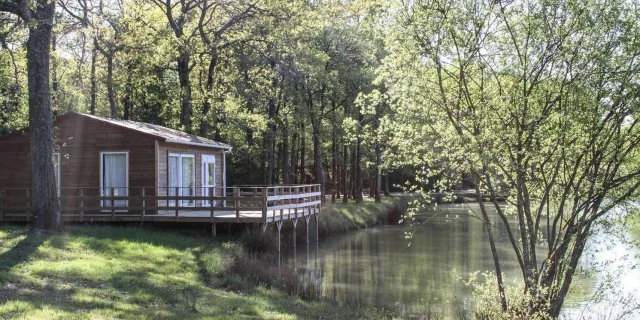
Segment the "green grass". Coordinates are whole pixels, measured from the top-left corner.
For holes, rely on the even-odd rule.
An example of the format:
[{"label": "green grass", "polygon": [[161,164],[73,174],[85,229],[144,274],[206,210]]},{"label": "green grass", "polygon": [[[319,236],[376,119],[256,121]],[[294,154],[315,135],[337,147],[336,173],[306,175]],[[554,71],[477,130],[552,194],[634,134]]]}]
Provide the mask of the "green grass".
[{"label": "green grass", "polygon": [[[341,319],[376,317],[375,312],[351,309],[327,302],[308,302],[276,290],[252,285],[227,271],[241,250],[235,239],[222,239],[198,238],[169,232],[127,227],[92,227],[70,226],[64,233],[51,235],[25,231],[21,226],[0,226],[0,318],[55,319],[101,319],[112,318],[145,319],[245,318],[288,319],[308,318]],[[361,213],[357,213],[349,220],[361,224]],[[371,205],[367,204],[365,210],[371,210]]]}]

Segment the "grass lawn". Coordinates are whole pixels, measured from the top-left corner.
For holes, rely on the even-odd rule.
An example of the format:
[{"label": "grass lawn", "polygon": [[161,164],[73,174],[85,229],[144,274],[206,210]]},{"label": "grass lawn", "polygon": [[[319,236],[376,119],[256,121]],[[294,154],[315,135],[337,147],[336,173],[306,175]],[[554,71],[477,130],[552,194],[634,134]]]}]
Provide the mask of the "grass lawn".
[{"label": "grass lawn", "polygon": [[[224,318],[307,319],[343,319],[376,317],[375,312],[351,309],[327,302],[306,302],[277,290],[253,286],[226,271],[240,249],[234,239],[197,238],[165,231],[126,227],[85,226],[68,226],[64,233],[51,235],[25,232],[24,227],[0,225],[0,318],[61,319],[147,318],[151,319]],[[353,223],[365,223],[354,213]]]}]

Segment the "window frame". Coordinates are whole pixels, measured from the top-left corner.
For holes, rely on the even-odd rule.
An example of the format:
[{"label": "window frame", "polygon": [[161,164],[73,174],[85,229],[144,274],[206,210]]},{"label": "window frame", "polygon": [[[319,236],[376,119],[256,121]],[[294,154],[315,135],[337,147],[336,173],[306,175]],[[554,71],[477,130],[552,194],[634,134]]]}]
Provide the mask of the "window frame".
[{"label": "window frame", "polygon": [[[213,184],[214,192],[213,196],[215,196],[215,190],[217,187],[217,180],[216,173],[218,164],[217,161],[217,156],[214,154],[202,154],[201,157],[201,186],[200,184],[201,190],[201,195],[204,196],[208,194],[208,190],[209,186],[204,186],[209,183],[205,183],[207,177],[205,175],[208,170],[205,166],[209,163],[213,163],[214,167],[213,176]],[[203,206],[207,206],[211,205],[208,199],[202,201]],[[205,159],[213,159],[213,161],[205,161]]]},{"label": "window frame", "polygon": [[[126,162],[125,171],[125,181],[126,185],[125,187],[126,193],[125,191],[125,196],[129,196],[129,150],[123,151],[101,151],[100,154],[99,168],[100,176],[100,194],[103,195],[105,194],[104,179],[104,155],[111,154],[125,154],[125,164]],[[101,207],[108,207],[104,204],[109,200],[103,200],[99,202]],[[122,207],[128,207],[128,200],[124,200],[126,204]],[[118,211],[127,211],[125,210],[115,210]]]},{"label": "window frame", "polygon": [[[182,197],[183,193],[184,186],[182,186],[183,179],[182,172],[182,168],[183,158],[193,158],[193,169],[192,167],[193,175],[193,196],[196,196],[197,184],[197,171],[196,155],[189,153],[175,153],[169,152],[167,158],[167,195],[170,196],[172,186],[170,185],[171,179],[171,170],[169,162],[171,157],[178,157],[178,173],[179,191],[177,196]],[[197,201],[193,200],[180,200],[179,207],[195,207]],[[176,206],[176,200],[169,200],[168,203],[169,206]]]}]

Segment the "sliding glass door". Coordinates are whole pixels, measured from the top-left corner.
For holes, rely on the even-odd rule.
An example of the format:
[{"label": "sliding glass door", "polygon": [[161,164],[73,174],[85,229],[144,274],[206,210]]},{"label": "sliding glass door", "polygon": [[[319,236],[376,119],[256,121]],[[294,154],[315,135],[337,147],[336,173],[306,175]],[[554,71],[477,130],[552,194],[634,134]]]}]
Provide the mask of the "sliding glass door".
[{"label": "sliding glass door", "polygon": [[[195,156],[188,154],[169,154],[168,164],[169,176],[168,182],[169,188],[169,196],[195,196]],[[180,206],[194,206],[196,201],[188,199],[190,200],[181,200]],[[175,200],[170,200],[170,206],[175,206]]]},{"label": "sliding glass door", "polygon": [[[207,196],[211,196],[215,195],[216,180],[215,177],[215,156],[211,155],[202,155],[202,195]],[[204,200],[202,205],[207,206],[211,205],[210,200]],[[212,191],[213,189],[213,195],[211,191]]]},{"label": "sliding glass door", "polygon": [[[109,196],[122,197],[128,195],[128,152],[101,152],[101,192],[102,196]],[[124,199],[119,199],[117,200],[102,200],[102,206],[109,207],[127,207],[128,201]]]}]

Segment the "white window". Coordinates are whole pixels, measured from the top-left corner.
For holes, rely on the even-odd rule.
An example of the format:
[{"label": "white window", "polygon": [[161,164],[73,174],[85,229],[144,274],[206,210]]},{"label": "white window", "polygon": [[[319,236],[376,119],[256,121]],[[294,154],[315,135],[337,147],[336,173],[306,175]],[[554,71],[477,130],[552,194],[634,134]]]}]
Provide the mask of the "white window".
[{"label": "white window", "polygon": [[56,181],[57,193],[60,198],[61,195],[61,176],[60,178],[61,171],[60,162],[61,164],[60,153],[54,153],[53,157],[54,167],[55,177]]},{"label": "white window", "polygon": [[[215,195],[216,181],[216,159],[214,155],[202,155],[202,196],[210,196]],[[210,205],[210,201],[204,200],[202,205],[206,206]],[[213,195],[211,191],[212,191],[213,189]]]},{"label": "white window", "polygon": [[[182,196],[186,197],[191,196],[195,196],[195,156],[191,154],[169,154],[168,164],[169,186],[169,196]],[[189,199],[180,201],[180,206],[194,206],[196,201]],[[170,201],[170,205],[175,205],[175,201]]]},{"label": "white window", "polygon": [[[100,152],[100,174],[101,192],[102,196],[115,196],[119,197],[128,195],[129,180],[128,173],[128,152],[124,151],[125,152]],[[107,206],[122,207],[127,206],[128,202],[129,201],[122,199],[112,201],[108,200],[102,200],[102,206]]]}]

